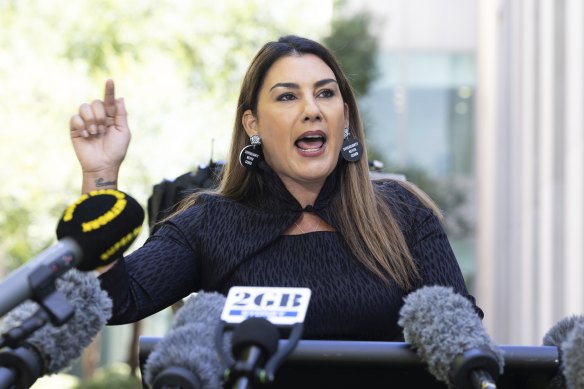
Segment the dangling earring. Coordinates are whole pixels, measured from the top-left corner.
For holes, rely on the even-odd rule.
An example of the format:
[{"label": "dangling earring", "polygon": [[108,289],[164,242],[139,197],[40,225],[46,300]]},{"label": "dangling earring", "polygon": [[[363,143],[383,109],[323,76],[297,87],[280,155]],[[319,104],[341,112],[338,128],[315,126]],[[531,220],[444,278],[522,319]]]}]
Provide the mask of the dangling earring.
[{"label": "dangling earring", "polygon": [[363,147],[359,141],[355,138],[351,136],[350,132],[348,127],[344,129],[344,139],[341,150],[341,154],[344,159],[350,162],[354,162],[360,160],[363,152]]},{"label": "dangling earring", "polygon": [[239,161],[242,166],[249,169],[254,169],[263,157],[261,146],[261,139],[259,135],[253,135],[249,138],[251,144],[244,147],[241,151],[239,157]]}]

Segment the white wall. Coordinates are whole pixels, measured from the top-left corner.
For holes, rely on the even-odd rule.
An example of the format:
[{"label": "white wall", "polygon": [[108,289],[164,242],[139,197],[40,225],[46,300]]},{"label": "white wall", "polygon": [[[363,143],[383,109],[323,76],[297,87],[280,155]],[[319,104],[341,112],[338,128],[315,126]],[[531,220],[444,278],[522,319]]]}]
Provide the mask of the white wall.
[{"label": "white wall", "polygon": [[481,0],[478,9],[479,21],[477,103],[477,167],[479,212],[478,221],[478,296],[487,314],[485,323],[498,342],[522,344],[540,344],[543,336],[556,321],[570,314],[584,313],[584,157],[584,82],[582,74],[584,67],[584,7],[581,0]]},{"label": "white wall", "polygon": [[473,51],[476,46],[476,0],[386,0],[382,1],[374,0],[354,0],[349,2],[349,10],[364,8],[369,9],[380,23],[378,32],[382,51]]}]

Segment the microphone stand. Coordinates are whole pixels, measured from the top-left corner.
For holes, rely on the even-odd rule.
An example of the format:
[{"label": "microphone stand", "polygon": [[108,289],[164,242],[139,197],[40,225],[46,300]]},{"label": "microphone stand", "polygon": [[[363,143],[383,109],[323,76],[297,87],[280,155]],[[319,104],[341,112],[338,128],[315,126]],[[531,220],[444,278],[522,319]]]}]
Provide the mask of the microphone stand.
[{"label": "microphone stand", "polygon": [[74,309],[68,302],[64,295],[55,288],[55,281],[56,277],[53,271],[46,266],[41,266],[28,276],[28,281],[33,293],[33,300],[41,306],[32,316],[26,319],[18,326],[7,331],[0,339],[0,389],[28,389],[42,374],[46,367],[41,352],[32,346],[22,344],[30,335],[50,321],[54,326],[60,326],[74,316]]},{"label": "microphone stand", "polygon": [[259,382],[266,384],[272,384],[275,379],[275,373],[277,369],[288,356],[293,352],[301,338],[303,333],[303,323],[297,323],[292,326],[290,335],[288,341],[272,358],[267,361],[265,369],[259,371]]},{"label": "microphone stand", "polygon": [[496,356],[490,350],[481,348],[473,348],[455,357],[450,375],[453,382],[456,388],[467,389],[496,389],[496,384],[495,380],[499,377],[499,367]]},{"label": "microphone stand", "polygon": [[228,356],[222,344],[223,336],[223,330],[226,323],[222,321],[219,326],[216,335],[216,344],[219,355],[224,367],[224,381],[227,388],[229,384],[234,389],[243,389],[252,388],[254,384],[263,386],[272,384],[275,380],[275,373],[277,369],[288,356],[293,352],[301,338],[303,333],[303,323],[296,323],[291,326],[289,338],[285,345],[277,351],[267,361],[264,367],[256,366],[258,360],[261,356],[261,352],[259,348],[255,347],[250,348],[249,352],[245,356],[245,361],[237,361],[229,367],[228,360]]},{"label": "microphone stand", "polygon": [[252,347],[243,355],[244,361],[237,361],[233,366],[231,370],[238,377],[234,384],[232,385],[232,389],[245,389],[252,388],[252,381],[250,378],[255,376],[255,372],[254,367],[259,363],[262,356],[262,351],[257,347]]},{"label": "microphone stand", "polygon": [[493,380],[489,373],[488,373],[483,370],[475,370],[471,372],[471,381],[474,388],[487,389],[495,389],[497,388],[496,384]]},{"label": "microphone stand", "polygon": [[15,349],[9,349],[0,353],[0,382],[0,389],[27,389],[43,374],[43,363],[38,352],[31,348],[27,347],[19,347]]}]

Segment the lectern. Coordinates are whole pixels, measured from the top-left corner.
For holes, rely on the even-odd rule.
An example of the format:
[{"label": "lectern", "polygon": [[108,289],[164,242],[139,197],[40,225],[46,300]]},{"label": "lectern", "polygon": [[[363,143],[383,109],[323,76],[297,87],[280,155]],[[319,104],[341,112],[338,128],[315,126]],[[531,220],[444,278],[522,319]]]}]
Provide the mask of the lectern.
[{"label": "lectern", "polygon": [[[409,344],[401,342],[333,341],[301,340],[294,351],[276,372],[276,381],[270,388],[319,388],[354,388],[358,389],[395,388],[448,388],[445,384],[435,380],[427,370],[426,366],[410,348]],[[533,389],[548,388],[549,383],[559,370],[558,349],[552,346],[524,346],[502,345],[505,362],[505,372],[497,381],[497,388],[520,388]],[[161,338],[142,336],[139,343],[139,351],[140,365],[142,369],[149,353]],[[281,339],[280,347],[287,342]]]}]

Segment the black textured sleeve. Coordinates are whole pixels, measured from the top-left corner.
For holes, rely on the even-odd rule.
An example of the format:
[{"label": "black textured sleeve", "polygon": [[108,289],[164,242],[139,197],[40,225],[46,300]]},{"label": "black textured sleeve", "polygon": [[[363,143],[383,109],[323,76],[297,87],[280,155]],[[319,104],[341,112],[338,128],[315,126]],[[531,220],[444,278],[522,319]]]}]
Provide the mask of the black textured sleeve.
[{"label": "black textured sleeve", "polygon": [[[183,232],[183,227],[179,228],[175,223],[169,222],[160,227],[154,235],[150,236],[143,246],[124,258],[119,260],[110,270],[102,274],[100,278],[102,288],[108,292],[113,301],[113,315],[107,324],[126,324],[140,320],[157,312],[169,306],[198,289],[198,275],[200,266],[198,262],[198,241],[191,236],[187,237]],[[196,230],[195,224],[192,229]],[[194,217],[193,222],[198,218]]]}]

